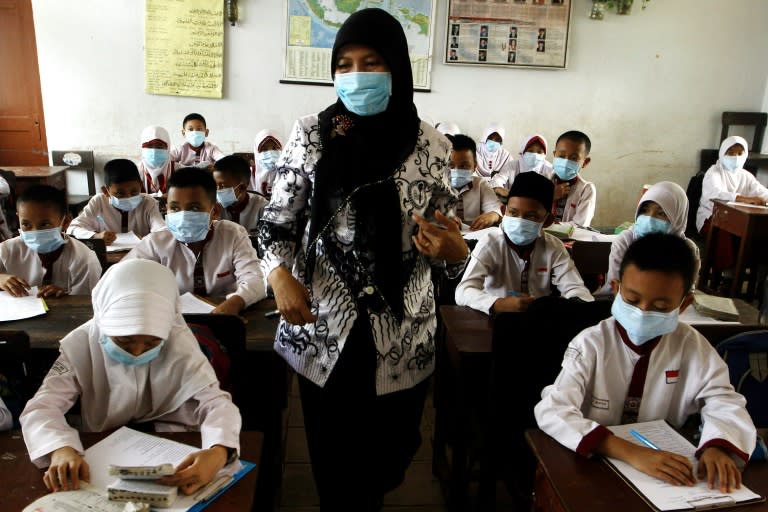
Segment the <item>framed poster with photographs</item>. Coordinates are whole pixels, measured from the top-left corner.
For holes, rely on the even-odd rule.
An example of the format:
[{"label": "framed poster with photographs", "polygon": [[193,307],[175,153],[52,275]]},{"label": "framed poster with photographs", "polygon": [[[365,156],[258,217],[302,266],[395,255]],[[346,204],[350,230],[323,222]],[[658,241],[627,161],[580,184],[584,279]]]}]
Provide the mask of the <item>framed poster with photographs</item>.
[{"label": "framed poster with photographs", "polygon": [[488,65],[522,68],[536,68],[565,69],[566,65],[572,0],[449,0],[445,60],[445,64]]}]

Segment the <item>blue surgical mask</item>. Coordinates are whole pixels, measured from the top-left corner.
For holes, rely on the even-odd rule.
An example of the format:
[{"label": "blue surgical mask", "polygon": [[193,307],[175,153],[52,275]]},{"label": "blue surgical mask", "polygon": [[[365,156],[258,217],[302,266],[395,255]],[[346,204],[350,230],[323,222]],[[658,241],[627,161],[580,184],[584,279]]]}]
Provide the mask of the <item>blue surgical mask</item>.
[{"label": "blue surgical mask", "polygon": [[141,203],[143,199],[142,194],[137,195],[126,198],[118,198],[115,196],[110,196],[109,203],[114,207],[122,211],[129,212],[133,210],[138,207]]},{"label": "blue surgical mask", "polygon": [[723,167],[727,170],[733,171],[741,168],[746,161],[746,155],[738,156],[734,156],[724,155],[720,160]]},{"label": "blue surgical mask", "polygon": [[205,131],[186,131],[185,138],[186,140],[191,146],[196,148],[203,144],[205,140]]},{"label": "blue surgical mask", "polygon": [[142,148],[142,159],[149,167],[153,168],[157,168],[162,166],[168,161],[169,155],[168,150],[164,149],[152,148]]},{"label": "blue surgical mask", "polygon": [[166,214],[166,227],[179,242],[190,243],[203,240],[207,235],[210,223],[210,212],[177,211]]},{"label": "blue surgical mask", "polygon": [[270,150],[268,151],[260,152],[257,157],[260,165],[265,168],[271,171],[275,169],[277,160],[278,160],[282,152],[278,150]]},{"label": "blue surgical mask", "polygon": [[110,358],[119,363],[129,366],[136,366],[148,364],[158,356],[164,344],[164,340],[160,342],[157,346],[137,356],[131,354],[120,347],[108,336],[102,336],[101,341],[104,350]]},{"label": "blue surgical mask", "polygon": [[65,241],[62,236],[61,227],[57,227],[48,229],[31,231],[19,231],[20,237],[25,244],[32,250],[41,254],[46,254],[54,251],[63,245]]},{"label": "blue surgical mask", "polygon": [[494,153],[500,149],[501,145],[499,142],[489,139],[485,141],[485,144],[486,148],[489,152]]},{"label": "blue surgical mask", "polygon": [[450,169],[450,174],[451,186],[456,189],[459,189],[463,187],[472,182],[472,176],[473,172],[472,170],[458,169]]},{"label": "blue surgical mask", "polygon": [[508,238],[515,244],[519,246],[525,246],[534,242],[540,235],[543,224],[519,217],[514,217],[505,215],[502,220],[501,227]]},{"label": "blue surgical mask", "polygon": [[554,171],[559,178],[564,181],[569,181],[577,176],[580,169],[580,163],[567,159],[557,157],[553,159],[553,165]]},{"label": "blue surgical mask", "polygon": [[545,160],[546,155],[542,153],[525,152],[522,156],[523,161],[528,169],[529,170],[535,170],[542,165]]},{"label": "blue surgical mask", "polygon": [[350,72],[348,73],[336,73],[334,81],[335,89],[338,96],[349,111],[360,116],[369,116],[378,114],[386,110],[392,90],[392,83],[391,72]]},{"label": "blue surgical mask", "polygon": [[233,204],[237,201],[237,196],[233,187],[226,188],[217,190],[217,202],[225,208]]},{"label": "blue surgical mask", "polygon": [[668,312],[645,311],[625,302],[619,290],[613,301],[611,312],[616,321],[624,328],[633,344],[640,346],[654,338],[674,331],[678,323],[679,307],[672,311]]},{"label": "blue surgical mask", "polygon": [[646,215],[641,215],[637,217],[634,227],[634,231],[638,238],[653,233],[660,233],[664,234],[668,233],[671,227],[671,223],[667,221]]}]

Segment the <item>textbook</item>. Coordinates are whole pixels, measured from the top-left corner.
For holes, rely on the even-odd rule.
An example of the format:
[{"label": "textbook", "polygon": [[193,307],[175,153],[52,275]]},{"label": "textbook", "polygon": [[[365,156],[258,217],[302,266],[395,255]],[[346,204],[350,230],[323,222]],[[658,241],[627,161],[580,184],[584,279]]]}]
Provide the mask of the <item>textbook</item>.
[{"label": "textbook", "polygon": [[[668,511],[727,508],[745,504],[763,502],[765,498],[753,492],[744,485],[728,494],[720,492],[716,489],[710,490],[707,486],[706,480],[698,480],[695,486],[674,486],[638,470],[623,461],[607,457],[604,460],[656,511]],[[640,438],[647,439],[646,444],[651,443],[659,449],[680,454],[688,458],[696,469],[698,462],[695,456],[696,447],[686,439],[664,420],[646,422],[613,426],[607,427],[617,436],[635,444],[644,445],[631,431],[638,433]]]},{"label": "textbook", "polygon": [[573,224],[567,223],[555,223],[545,228],[544,227],[544,231],[558,238],[563,239],[570,239],[575,229]]},{"label": "textbook", "polygon": [[720,297],[706,294],[699,291],[695,291],[693,305],[697,312],[703,315],[708,316],[725,321],[739,321],[739,313],[732,298]]},{"label": "textbook", "polygon": [[91,481],[77,491],[59,492],[46,495],[25,508],[23,512],[36,512],[86,510],[103,510],[109,512],[123,512],[126,501],[113,501],[109,498],[145,503],[169,512],[196,512],[202,510],[241,478],[255,467],[253,463],[240,460],[225,466],[209,484],[194,494],[187,496],[177,492],[177,487],[159,485],[151,481],[119,479],[110,473],[110,465],[131,466],[154,466],[171,463],[175,468],[187,455],[200,450],[200,448],[144,433],[123,426],[85,451],[85,458],[90,467]]}]

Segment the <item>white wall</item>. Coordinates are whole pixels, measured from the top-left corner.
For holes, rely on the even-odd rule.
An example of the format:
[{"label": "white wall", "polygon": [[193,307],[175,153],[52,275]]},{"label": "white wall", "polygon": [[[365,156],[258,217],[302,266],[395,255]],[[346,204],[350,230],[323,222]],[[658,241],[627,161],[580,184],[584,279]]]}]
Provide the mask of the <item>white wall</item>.
[{"label": "white wall", "polygon": [[[596,183],[598,192],[596,225],[616,224],[632,218],[641,184],[669,178],[686,187],[689,176],[697,170],[699,149],[718,145],[720,113],[725,110],[768,110],[768,31],[764,31],[768,7],[766,0],[653,0],[644,11],[637,4],[630,16],[607,15],[603,21],[588,20],[589,0],[574,0],[568,70],[552,71],[442,65],[447,1],[438,0],[432,93],[417,93],[415,100],[421,114],[435,121],[454,120],[469,134],[478,137],[487,122],[498,120],[507,126],[506,146],[515,151],[522,137],[541,131],[551,142],[566,129],[581,129],[593,138],[592,163],[583,175]],[[170,130],[175,143],[181,142],[180,125],[185,114],[195,111],[207,116],[211,139],[226,152],[251,150],[253,134],[265,126],[287,133],[295,117],[320,110],[334,99],[332,88],[281,84],[284,1],[240,0],[241,23],[225,30],[224,100],[148,95],[143,92],[143,0],[67,0],[33,0],[33,5],[48,141],[51,149],[94,149],[100,163],[115,156],[138,157],[139,133],[146,124],[161,124]]]}]

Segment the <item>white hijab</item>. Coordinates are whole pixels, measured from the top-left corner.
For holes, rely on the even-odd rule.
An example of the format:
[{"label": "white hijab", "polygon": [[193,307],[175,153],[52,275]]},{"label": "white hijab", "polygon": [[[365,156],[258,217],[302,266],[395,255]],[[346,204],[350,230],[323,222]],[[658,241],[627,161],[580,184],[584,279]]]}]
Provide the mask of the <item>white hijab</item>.
[{"label": "white hijab", "polygon": [[[60,349],[69,359],[82,389],[81,404],[84,431],[102,431],[121,426],[133,421],[141,422],[154,420],[175,411],[201,390],[217,382],[215,373],[200,349],[195,337],[187,326],[180,312],[178,287],[172,271],[160,264],[149,260],[136,259],[124,261],[109,268],[93,290],[94,318],[63,338]],[[151,362],[143,365],[127,366],[112,359],[104,350],[101,342],[102,336],[126,336],[138,334],[157,336],[165,341],[159,355]]]},{"label": "white hijab", "polygon": [[730,136],[722,141],[719,151],[719,158],[715,165],[723,172],[732,172],[734,171],[729,171],[721,165],[721,159],[725,156],[728,149],[735,144],[740,144],[744,149],[743,161],[740,168],[743,168],[743,162],[746,162],[748,154],[748,143],[743,137],[737,136]]},{"label": "white hijab", "polygon": [[485,130],[479,143],[477,149],[477,171],[480,176],[485,177],[490,177],[492,173],[500,171],[504,164],[512,158],[509,152],[502,146],[496,152],[492,153],[487,149],[485,144],[489,136],[494,133],[498,133],[503,142],[506,133],[504,128],[499,123],[491,123]]},{"label": "white hijab", "polygon": [[520,155],[519,162],[521,172],[526,172],[531,170],[532,168],[528,167],[522,157],[526,149],[532,142],[537,141],[543,146],[545,156],[546,156],[548,144],[546,139],[543,135],[539,134],[533,134],[525,139],[521,145],[518,154]]},{"label": "white hijab", "polygon": [[647,201],[652,201],[658,204],[666,214],[671,224],[670,233],[684,238],[688,216],[689,203],[685,190],[679,185],[673,182],[667,181],[662,181],[651,186],[642,196],[636,210],[635,219],[639,216],[643,203]]},{"label": "white hijab", "polygon": [[268,139],[273,139],[282,149],[283,144],[278,134],[275,130],[269,129],[263,129],[256,134],[254,141],[254,158],[259,152],[259,146]]},{"label": "white hijab", "polygon": [[437,128],[436,126],[437,131],[444,135],[456,135],[462,133],[460,128],[458,124],[452,121],[442,121],[444,122],[439,122]]},{"label": "white hijab", "polygon": [[[157,139],[165,142],[170,153],[171,146],[170,143],[170,137],[167,130],[165,128],[158,126],[147,126],[141,133],[141,145],[150,141]],[[169,158],[166,163],[159,167],[151,167],[142,159],[140,165],[140,171],[146,171],[155,181],[160,174],[170,175],[172,163]]]}]

